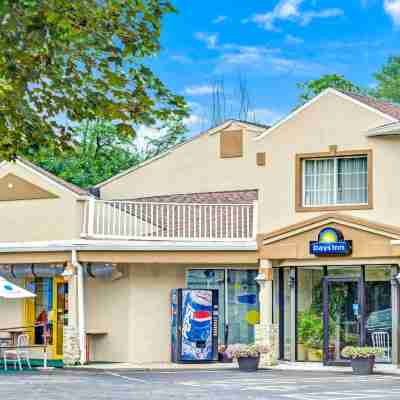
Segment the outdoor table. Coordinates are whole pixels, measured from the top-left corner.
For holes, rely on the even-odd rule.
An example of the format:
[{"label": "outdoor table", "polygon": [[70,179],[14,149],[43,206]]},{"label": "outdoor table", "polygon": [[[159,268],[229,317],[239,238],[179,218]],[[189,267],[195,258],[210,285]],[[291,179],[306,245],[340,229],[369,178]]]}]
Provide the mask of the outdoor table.
[{"label": "outdoor table", "polygon": [[48,359],[47,348],[48,346],[44,344],[40,344],[36,345],[37,344],[33,345],[19,346],[14,345],[6,346],[1,347],[1,350],[6,350],[25,349],[36,349],[40,348],[43,349],[44,356],[43,361],[43,368],[44,370],[49,369],[48,366]]}]

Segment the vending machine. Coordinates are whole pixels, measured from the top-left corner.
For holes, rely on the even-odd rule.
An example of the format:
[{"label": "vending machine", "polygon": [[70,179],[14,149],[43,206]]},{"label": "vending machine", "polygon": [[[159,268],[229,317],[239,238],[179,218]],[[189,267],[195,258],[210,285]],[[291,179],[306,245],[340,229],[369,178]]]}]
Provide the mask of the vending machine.
[{"label": "vending machine", "polygon": [[171,295],[171,356],[172,362],[181,363],[194,363],[209,362],[218,360],[218,290],[188,289],[173,289]]}]

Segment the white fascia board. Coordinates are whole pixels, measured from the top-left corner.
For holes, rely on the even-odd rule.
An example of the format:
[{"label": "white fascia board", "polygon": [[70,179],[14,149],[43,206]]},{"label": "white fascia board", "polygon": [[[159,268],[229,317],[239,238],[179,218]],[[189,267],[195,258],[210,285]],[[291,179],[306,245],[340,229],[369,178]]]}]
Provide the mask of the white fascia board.
[{"label": "white fascia board", "polygon": [[385,118],[390,122],[396,122],[399,121],[389,115],[382,112],[343,93],[332,88],[328,88],[312,99],[291,113],[286,117],[277,123],[260,135],[253,139],[253,140],[257,141],[262,139],[273,132],[281,126],[293,118],[298,114],[313,104],[318,101],[323,97],[328,94],[334,94],[338,96],[354,103],[358,105],[363,108],[373,112],[378,115]]},{"label": "white fascia board", "polygon": [[391,136],[395,136],[400,135],[400,122],[396,122],[394,123],[388,124],[374,128],[371,129],[367,131],[367,137]]},{"label": "white fascia board", "polygon": [[211,242],[157,241],[126,241],[104,240],[66,240],[64,241],[53,241],[0,243],[0,253],[29,252],[63,252],[75,250],[80,251],[257,251],[257,241],[237,242]]}]

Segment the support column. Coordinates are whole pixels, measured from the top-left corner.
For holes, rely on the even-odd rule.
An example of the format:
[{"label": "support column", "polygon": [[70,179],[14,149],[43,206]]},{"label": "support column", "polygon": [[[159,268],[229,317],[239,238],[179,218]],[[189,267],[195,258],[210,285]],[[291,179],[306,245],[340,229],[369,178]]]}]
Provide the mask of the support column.
[{"label": "support column", "polygon": [[75,268],[69,263],[66,269],[70,274],[67,275],[68,285],[68,325],[64,327],[63,357],[64,365],[74,365],[78,363],[80,358],[79,340],[78,331],[78,317],[77,294],[77,276],[75,272]]},{"label": "support column", "polygon": [[397,279],[397,275],[399,271],[399,266],[393,266],[392,269],[391,293],[392,303],[392,364],[398,367],[400,366],[400,320],[399,322],[400,314],[400,291],[399,284]]},{"label": "support column", "polygon": [[259,273],[256,279],[260,287],[259,295],[260,311],[260,321],[256,328],[255,334],[256,338],[256,342],[268,346],[271,350],[270,354],[263,356],[260,362],[261,366],[270,366],[277,363],[277,330],[273,323],[273,279],[272,260],[260,260],[259,269]]}]

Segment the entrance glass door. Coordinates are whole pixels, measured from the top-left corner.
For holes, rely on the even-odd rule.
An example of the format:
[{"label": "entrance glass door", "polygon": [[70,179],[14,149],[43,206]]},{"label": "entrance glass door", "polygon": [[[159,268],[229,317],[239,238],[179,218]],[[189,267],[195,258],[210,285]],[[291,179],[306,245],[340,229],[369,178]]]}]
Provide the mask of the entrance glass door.
[{"label": "entrance glass door", "polygon": [[365,344],[364,311],[364,292],[362,279],[351,277],[348,278],[344,277],[340,278],[324,277],[323,296],[323,304],[324,338],[323,342],[324,352],[324,363],[328,365],[340,365],[349,363],[349,360],[345,359],[341,356],[341,352],[345,346],[356,346]]}]

